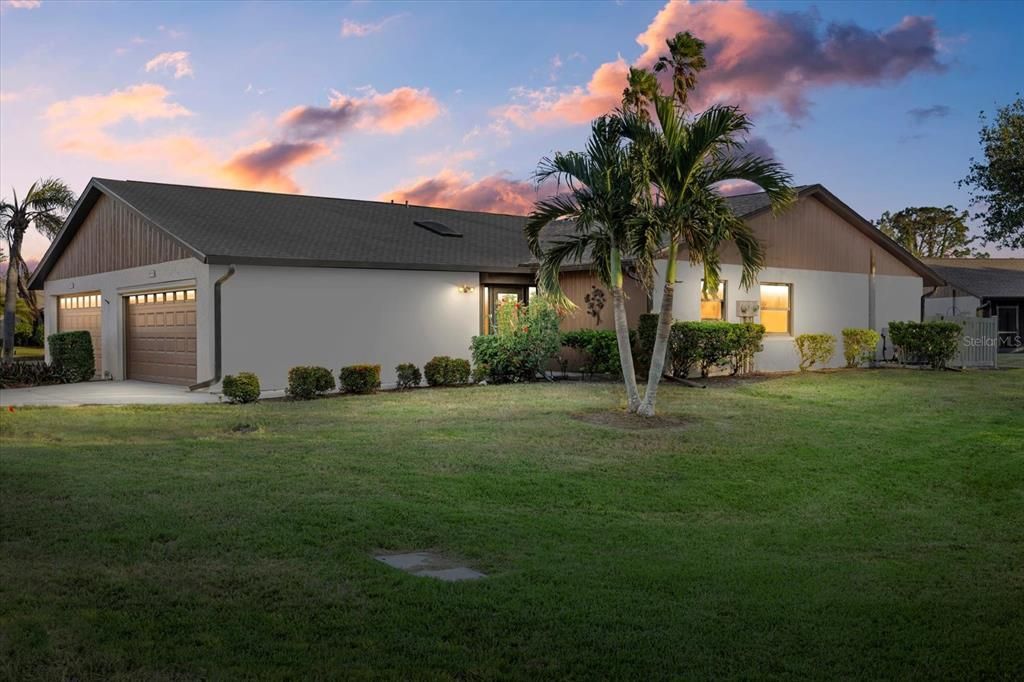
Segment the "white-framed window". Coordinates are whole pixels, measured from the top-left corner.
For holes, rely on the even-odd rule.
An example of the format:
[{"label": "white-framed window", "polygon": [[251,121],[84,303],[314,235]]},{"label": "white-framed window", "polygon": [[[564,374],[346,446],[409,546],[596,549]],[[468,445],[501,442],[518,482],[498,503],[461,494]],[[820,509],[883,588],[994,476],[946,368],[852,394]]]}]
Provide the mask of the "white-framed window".
[{"label": "white-framed window", "polygon": [[765,329],[766,333],[771,334],[792,335],[792,285],[787,283],[765,283],[760,285],[760,320]]},{"label": "white-framed window", "polygon": [[703,286],[703,280],[701,281],[700,302],[700,320],[705,321],[726,320],[726,281],[720,281],[716,292],[705,292]]}]

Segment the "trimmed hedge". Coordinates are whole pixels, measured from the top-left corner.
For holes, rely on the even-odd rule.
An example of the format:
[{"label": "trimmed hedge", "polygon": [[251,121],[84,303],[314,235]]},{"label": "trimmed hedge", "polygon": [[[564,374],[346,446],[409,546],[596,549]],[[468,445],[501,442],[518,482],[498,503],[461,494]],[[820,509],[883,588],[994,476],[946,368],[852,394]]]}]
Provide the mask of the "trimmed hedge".
[{"label": "trimmed hedge", "polygon": [[793,340],[801,360],[798,368],[802,371],[807,371],[816,364],[825,366],[835,354],[836,339],[832,334],[801,334]]},{"label": "trimmed hedge", "polygon": [[357,394],[368,394],[376,392],[381,383],[380,378],[381,369],[380,365],[361,364],[342,367],[339,374],[339,384],[343,392]]},{"label": "trimmed hedge", "polygon": [[585,363],[581,368],[584,373],[595,374],[621,374],[621,366],[616,331],[608,330],[581,329],[562,333],[561,344],[566,347],[575,349],[581,352],[586,358]]},{"label": "trimmed hedge", "polygon": [[224,396],[232,403],[250,403],[258,400],[261,392],[259,380],[255,374],[248,372],[241,372],[236,375],[228,375],[224,377],[222,384],[222,391]]},{"label": "trimmed hedge", "polygon": [[444,386],[461,385],[469,382],[470,372],[470,364],[468,360],[446,356],[436,356],[424,365],[423,372],[429,386]]},{"label": "trimmed hedge", "polygon": [[940,321],[930,322],[893,322],[889,323],[890,337],[900,356],[901,362],[920,360],[928,364],[934,369],[943,369],[955,355],[958,350],[962,328],[957,323]]},{"label": "trimmed hedge", "polygon": [[866,362],[874,361],[877,346],[880,340],[880,334],[873,329],[861,328],[844,328],[842,332],[845,362],[848,368],[854,368]]},{"label": "trimmed hedge", "polygon": [[92,378],[95,373],[94,351],[90,333],[86,331],[70,331],[51,334],[48,338],[49,349],[52,363],[66,370],[70,376],[74,377],[73,381],[86,381]]},{"label": "trimmed hedge", "polygon": [[422,376],[420,370],[413,363],[403,363],[396,366],[395,370],[397,378],[396,384],[396,388],[400,390],[418,387],[422,381]]},{"label": "trimmed hedge", "polygon": [[13,388],[72,383],[79,381],[79,373],[57,365],[40,362],[13,361],[0,363],[0,388]]},{"label": "trimmed hedge", "polygon": [[289,397],[298,400],[310,400],[335,389],[335,380],[330,370],[324,367],[314,366],[298,366],[290,369],[288,375],[288,386],[286,392]]}]

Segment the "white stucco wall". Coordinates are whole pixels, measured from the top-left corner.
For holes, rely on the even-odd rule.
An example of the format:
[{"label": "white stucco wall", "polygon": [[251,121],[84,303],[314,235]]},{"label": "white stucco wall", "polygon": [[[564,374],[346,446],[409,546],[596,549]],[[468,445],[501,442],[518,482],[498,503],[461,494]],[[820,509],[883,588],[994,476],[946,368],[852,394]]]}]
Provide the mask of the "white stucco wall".
[{"label": "white stucco wall", "polygon": [[925,299],[925,313],[926,319],[939,314],[944,317],[952,317],[956,315],[974,316],[981,303],[979,298],[967,295],[958,295],[955,299],[951,297],[930,297]]},{"label": "white stucco wall", "polygon": [[197,374],[200,381],[213,375],[213,306],[211,292],[210,268],[196,259],[189,258],[159,264],[58,280],[47,280],[44,286],[45,298],[45,331],[47,336],[58,331],[58,311],[57,296],[100,292],[102,299],[101,331],[102,365],[105,376],[117,380],[125,379],[124,325],[125,321],[123,296],[138,292],[179,286],[196,288],[197,324]]},{"label": "white stucco wall", "polygon": [[[869,327],[869,275],[861,274],[770,267],[759,272],[757,284],[748,291],[740,287],[741,268],[736,265],[723,265],[721,276],[726,283],[726,321],[741,322],[736,315],[736,300],[759,300],[759,283],[791,284],[792,335],[765,335],[764,350],[755,357],[755,370],[765,372],[798,370],[799,360],[793,340],[795,336],[806,333],[829,333],[837,338],[836,353],[830,366],[843,367],[842,344],[842,329],[846,327]],[[875,329],[882,332],[892,320],[919,320],[922,278],[875,275]],[[677,267],[677,280],[673,304],[674,318],[678,320],[700,320],[700,290],[703,271],[685,261],[679,261]],[[653,312],[660,310],[662,289],[656,285],[653,292]],[[656,282],[661,282],[666,262],[658,261]]]},{"label": "white stucco wall", "polygon": [[[251,266],[238,265],[235,274],[222,285],[223,374],[251,371],[259,376],[263,390],[285,389],[288,369],[298,365],[319,365],[329,368],[336,376],[340,366],[356,364],[381,364],[383,387],[392,387],[395,382],[394,366],[405,361],[421,366],[437,354],[469,359],[471,338],[480,332],[479,273]],[[211,282],[228,270],[226,266],[211,266]],[[476,291],[461,294],[456,288],[461,285],[472,285]]]}]

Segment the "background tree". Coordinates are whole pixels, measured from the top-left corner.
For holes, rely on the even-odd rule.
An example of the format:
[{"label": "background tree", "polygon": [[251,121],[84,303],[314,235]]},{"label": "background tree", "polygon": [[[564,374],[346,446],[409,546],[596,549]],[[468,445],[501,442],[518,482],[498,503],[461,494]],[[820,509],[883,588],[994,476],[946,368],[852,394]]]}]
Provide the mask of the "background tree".
[{"label": "background tree", "polygon": [[686,108],[688,95],[695,86],[699,72],[707,67],[707,62],[704,55],[705,43],[688,32],[681,32],[665,42],[669,50],[669,55],[660,57],[654,66],[654,71],[658,73],[666,71],[672,74],[673,96],[682,108]]},{"label": "background tree", "polygon": [[958,211],[952,206],[940,207],[908,207],[894,214],[885,211],[875,225],[884,233],[917,257],[923,258],[986,257],[987,254],[972,249],[971,244],[979,240],[975,237],[970,237],[967,223],[968,211]]},{"label": "background tree", "polygon": [[623,92],[622,106],[624,111],[629,111],[646,120],[650,119],[648,108],[656,95],[660,94],[659,84],[656,76],[648,70],[630,66],[627,87]]},{"label": "background tree", "polygon": [[[620,118],[605,116],[594,120],[585,152],[558,153],[542,160],[535,174],[538,184],[555,177],[559,187],[566,186],[569,191],[538,202],[528,218],[526,234],[530,248],[540,261],[538,283],[543,293],[550,294],[561,307],[575,307],[563,294],[560,285],[560,268],[565,261],[590,262],[600,280],[611,291],[616,337],[629,410],[634,412],[640,403],[630,343],[623,288],[623,252],[628,249],[631,225],[638,211],[632,200],[637,193],[629,152],[623,145]],[[542,231],[556,223],[565,230],[545,238]]]},{"label": "background tree", "polygon": [[7,271],[3,323],[3,360],[13,359],[17,302],[23,283],[22,270],[28,270],[20,253],[24,236],[30,226],[52,239],[59,231],[67,214],[75,203],[75,195],[63,181],[52,177],[34,182],[20,200],[12,187],[12,199],[0,201],[0,233],[7,240],[9,264]]},{"label": "background tree", "polygon": [[982,222],[984,229],[983,239],[1006,248],[1024,248],[1024,100],[1019,96],[1014,102],[998,110],[995,120],[989,125],[983,111],[980,118],[982,125],[979,135],[985,161],[971,159],[969,173],[958,185],[970,188],[972,202],[982,208],[974,217]]}]

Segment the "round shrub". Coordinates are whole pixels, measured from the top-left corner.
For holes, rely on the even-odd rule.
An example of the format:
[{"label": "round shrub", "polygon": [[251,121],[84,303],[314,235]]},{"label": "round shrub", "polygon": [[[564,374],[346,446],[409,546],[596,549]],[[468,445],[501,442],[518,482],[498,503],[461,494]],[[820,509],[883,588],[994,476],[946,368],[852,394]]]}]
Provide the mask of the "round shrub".
[{"label": "round shrub", "polygon": [[402,390],[417,387],[422,383],[422,376],[420,370],[413,363],[403,363],[396,366],[395,370],[397,378],[396,384],[396,388]]},{"label": "round shrub", "polygon": [[429,386],[445,386],[465,384],[469,381],[470,373],[470,364],[468,360],[443,356],[436,356],[424,365],[423,372]]},{"label": "round shrub", "polygon": [[71,331],[52,334],[48,338],[50,353],[53,364],[63,369],[76,381],[86,381],[92,378],[95,373],[94,351],[90,333],[86,331]]},{"label": "round shrub", "polygon": [[621,374],[621,369],[616,332],[612,330],[581,329],[562,333],[561,344],[566,347],[580,351],[585,356],[585,363],[580,370],[588,374]]},{"label": "round shrub", "polygon": [[299,366],[289,369],[287,395],[293,399],[302,400],[310,400],[335,389],[335,380],[330,370],[324,367],[314,366]]},{"label": "round shrub", "polygon": [[874,360],[877,346],[880,340],[880,334],[873,329],[859,328],[846,328],[842,330],[845,362],[848,368],[854,368],[865,362]]},{"label": "round shrub", "polygon": [[224,396],[232,403],[250,403],[258,400],[261,392],[259,380],[255,374],[248,372],[241,372],[236,375],[228,375],[224,377],[222,384],[222,391]]},{"label": "round shrub", "polygon": [[836,338],[830,334],[801,334],[794,339],[795,346],[800,356],[799,370],[804,371],[808,370],[816,364],[825,366],[835,354]]},{"label": "round shrub", "polygon": [[380,365],[371,365],[362,364],[342,367],[339,374],[340,387],[345,393],[362,394],[368,394],[376,392],[380,385],[380,375],[381,369]]}]

